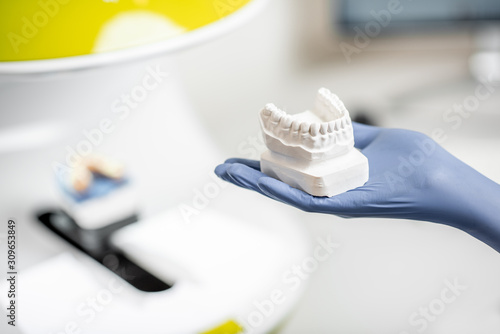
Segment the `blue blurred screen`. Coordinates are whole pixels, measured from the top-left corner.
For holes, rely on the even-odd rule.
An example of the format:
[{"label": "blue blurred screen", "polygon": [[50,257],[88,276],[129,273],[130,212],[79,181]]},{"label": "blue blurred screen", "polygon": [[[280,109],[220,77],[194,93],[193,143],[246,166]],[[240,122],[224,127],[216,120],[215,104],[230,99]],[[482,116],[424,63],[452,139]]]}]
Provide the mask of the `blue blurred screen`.
[{"label": "blue blurred screen", "polygon": [[479,21],[493,21],[500,20],[500,0],[387,0],[337,0],[338,6],[334,7],[337,22],[345,29],[374,20],[373,12],[377,13],[389,9],[391,1],[399,2],[398,13],[391,15],[391,19],[388,28],[403,27],[408,27],[414,29],[419,29],[429,25],[454,26],[465,23],[473,23]]}]

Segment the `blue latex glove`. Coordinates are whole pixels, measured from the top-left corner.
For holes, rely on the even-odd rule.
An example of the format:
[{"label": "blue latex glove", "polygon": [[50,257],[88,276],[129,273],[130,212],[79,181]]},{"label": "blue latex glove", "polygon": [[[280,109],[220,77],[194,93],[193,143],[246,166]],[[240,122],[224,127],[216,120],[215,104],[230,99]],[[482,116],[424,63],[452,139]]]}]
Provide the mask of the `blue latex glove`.
[{"label": "blue latex glove", "polygon": [[251,189],[271,198],[296,207],[307,212],[315,212],[339,215],[343,217],[380,217],[422,220],[446,224],[461,229],[483,241],[500,252],[500,186],[453,156],[426,135],[413,131],[397,129],[386,129],[353,123],[355,142],[355,146],[368,158],[370,171],[368,181],[365,185],[333,197],[315,197],[260,172],[260,162],[242,159],[230,159],[215,169],[215,173],[221,178],[241,187]]}]

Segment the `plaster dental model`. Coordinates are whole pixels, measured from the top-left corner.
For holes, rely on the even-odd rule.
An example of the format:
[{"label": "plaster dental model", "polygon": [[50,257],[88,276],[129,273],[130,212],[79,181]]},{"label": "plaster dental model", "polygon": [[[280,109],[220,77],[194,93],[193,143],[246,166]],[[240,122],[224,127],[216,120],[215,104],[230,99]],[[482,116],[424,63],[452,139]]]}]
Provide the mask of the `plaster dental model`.
[{"label": "plaster dental model", "polygon": [[268,150],[261,155],[261,169],[263,173],[280,180],[295,188],[300,189],[314,196],[326,196],[330,197],[364,185],[368,178],[369,172],[368,159],[354,147],[353,129],[349,113],[340,99],[326,88],[321,88],[318,92],[314,110],[293,115],[289,115],[272,104],[267,104],[260,114],[260,120],[265,142]]},{"label": "plaster dental model", "polygon": [[125,174],[124,166],[119,162],[104,156],[94,154],[84,158],[67,174],[58,175],[58,179],[62,192],[62,202],[64,210],[74,219],[81,228],[88,229],[98,229],[126,219],[134,215],[137,211],[137,201],[134,190]]}]

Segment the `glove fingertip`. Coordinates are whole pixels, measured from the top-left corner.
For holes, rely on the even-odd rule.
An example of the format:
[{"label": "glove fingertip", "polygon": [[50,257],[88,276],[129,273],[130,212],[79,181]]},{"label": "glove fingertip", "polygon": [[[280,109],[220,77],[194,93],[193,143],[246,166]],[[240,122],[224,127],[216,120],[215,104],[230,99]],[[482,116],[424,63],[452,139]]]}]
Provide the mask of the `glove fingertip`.
[{"label": "glove fingertip", "polygon": [[227,169],[227,173],[231,175],[240,174],[244,173],[249,167],[240,163],[234,163],[230,165],[229,166]]},{"label": "glove fingertip", "polygon": [[216,167],[214,170],[214,172],[218,177],[222,177],[226,172],[228,168],[228,165],[225,163],[217,166]]}]

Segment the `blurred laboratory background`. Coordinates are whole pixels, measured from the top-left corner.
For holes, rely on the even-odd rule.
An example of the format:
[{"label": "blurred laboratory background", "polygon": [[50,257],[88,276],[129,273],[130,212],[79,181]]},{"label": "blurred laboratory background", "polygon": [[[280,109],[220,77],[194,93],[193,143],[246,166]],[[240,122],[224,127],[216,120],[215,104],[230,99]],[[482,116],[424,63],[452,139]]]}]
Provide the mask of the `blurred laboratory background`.
[{"label": "blurred laboratory background", "polygon": [[[271,272],[278,282],[291,265],[300,263],[312,253],[321,238],[328,238],[337,245],[331,256],[309,273],[297,293],[289,295],[290,305],[271,324],[276,333],[409,334],[488,334],[500,332],[500,254],[458,229],[426,222],[382,219],[350,219],[302,212],[248,191],[214,181],[213,168],[227,157],[257,159],[264,149],[257,114],[266,103],[272,102],[293,114],[311,108],[318,88],[325,86],[341,98],[354,120],[379,126],[411,129],[442,138],[441,145],[462,160],[496,182],[500,182],[500,3],[492,0],[388,0],[268,0],[248,18],[240,26],[233,24],[215,38],[165,52],[113,64],[113,59],[72,70],[70,65],[62,71],[4,71],[0,76],[0,217],[5,221],[13,216],[19,223],[20,279],[37,281],[33,267],[45,275],[56,267],[40,268],[64,252],[75,253],[69,245],[46,230],[35,217],[40,210],[60,206],[60,190],[54,176],[54,162],[63,164],[92,129],[100,128],[104,117],[112,119],[113,130],[101,138],[95,150],[124,162],[135,189],[140,219],[154,219],[170,208],[177,212],[185,204],[192,208],[200,191],[206,201],[188,215],[202,221],[205,211],[215,210],[259,231],[248,232],[247,236],[265,235],[262,257],[270,256],[270,264],[248,266],[249,270],[270,270],[251,274],[233,289],[249,289],[252,281]],[[141,250],[141,244],[162,244],[162,235],[154,229],[146,233],[133,230],[114,239],[122,248]],[[150,91],[137,105],[126,104],[122,98],[148,77],[157,79],[159,88]],[[151,249],[131,256],[160,277],[165,273],[151,259]],[[452,303],[441,303],[442,291],[458,281],[461,287]],[[212,237],[228,253],[239,245],[221,232]],[[252,297],[263,302],[276,285],[273,280]],[[193,242],[189,250],[202,255],[208,244]],[[145,332],[162,333],[158,325],[141,324]],[[216,194],[207,196],[206,184],[216,184]],[[245,240],[254,255],[259,241]],[[105,315],[97,324],[111,332]],[[139,294],[130,294],[136,304],[144,303]],[[165,271],[181,281],[183,273]],[[186,308],[197,300],[189,294]],[[212,275],[210,265],[198,267]],[[245,228],[235,234],[245,239]],[[227,6],[239,1],[219,1]],[[59,284],[71,290],[71,282]],[[34,327],[26,325],[26,332],[32,333]],[[426,317],[422,309],[432,309]]]},{"label": "blurred laboratory background", "polygon": [[[271,1],[265,12],[238,32],[208,45],[192,50],[181,56],[182,72],[190,99],[207,125],[211,127],[217,144],[231,156],[252,155],[250,138],[260,131],[254,117],[264,101],[272,102],[290,112],[299,112],[311,107],[314,91],[321,86],[326,86],[341,97],[354,119],[382,126],[403,128],[421,131],[431,136],[436,129],[442,129],[447,139],[441,144],[449,151],[496,182],[500,182],[500,94],[498,90],[500,40],[499,3],[494,1],[396,1],[403,10],[394,16],[387,27],[365,29],[367,23],[377,21],[370,11],[388,10],[388,1],[294,1]],[[315,273],[304,298],[283,328],[283,333],[492,333],[500,329],[500,288],[495,281],[499,278],[498,254],[462,232],[447,227],[429,223],[376,219],[349,219],[303,213],[281,206],[299,216],[314,236],[329,234],[342,245],[338,253]],[[462,296],[424,328],[409,323],[409,317],[437,297],[446,277],[461,278],[468,287]],[[475,94],[481,80],[493,82],[492,95],[472,107],[470,116],[452,120],[455,105],[463,105]],[[359,30],[365,32],[368,41],[355,39]],[[342,51],[342,42],[354,48]]]}]

